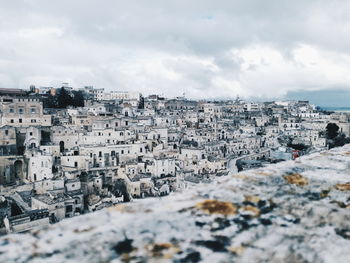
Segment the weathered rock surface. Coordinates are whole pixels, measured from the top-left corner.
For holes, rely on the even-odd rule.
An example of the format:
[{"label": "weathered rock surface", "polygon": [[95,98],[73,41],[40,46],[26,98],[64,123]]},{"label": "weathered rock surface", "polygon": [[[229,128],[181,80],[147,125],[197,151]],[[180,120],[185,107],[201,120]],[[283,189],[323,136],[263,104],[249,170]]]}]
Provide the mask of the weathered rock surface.
[{"label": "weathered rock surface", "polygon": [[229,175],[209,185],[203,185],[159,199],[146,199],[116,206],[105,210],[63,221],[50,227],[25,234],[13,234],[0,238],[0,262],[174,262],[336,262],[348,262],[350,257],[350,193],[349,189],[350,175],[350,145],[337,149],[270,166],[265,168]]}]

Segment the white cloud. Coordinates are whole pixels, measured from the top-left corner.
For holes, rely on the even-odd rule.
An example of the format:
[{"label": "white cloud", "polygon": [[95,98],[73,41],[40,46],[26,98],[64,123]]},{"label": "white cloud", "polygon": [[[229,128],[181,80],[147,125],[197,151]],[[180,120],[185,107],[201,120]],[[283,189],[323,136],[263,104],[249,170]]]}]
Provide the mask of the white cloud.
[{"label": "white cloud", "polygon": [[0,86],[26,88],[31,84],[42,85],[57,85],[68,80],[73,86],[92,85],[109,89],[138,90],[146,94],[161,93],[167,96],[177,96],[183,93],[193,98],[249,96],[281,96],[295,89],[324,89],[336,86],[349,87],[350,78],[347,72],[350,65],[350,38],[347,33],[350,29],[349,11],[350,4],[340,0],[332,1],[323,0],[306,2],[301,0],[289,1],[285,0],[270,2],[256,0],[238,1],[221,0],[217,1],[202,0],[186,1],[111,1],[84,0],[52,2],[37,0],[24,1],[15,0],[3,3],[0,12]]}]

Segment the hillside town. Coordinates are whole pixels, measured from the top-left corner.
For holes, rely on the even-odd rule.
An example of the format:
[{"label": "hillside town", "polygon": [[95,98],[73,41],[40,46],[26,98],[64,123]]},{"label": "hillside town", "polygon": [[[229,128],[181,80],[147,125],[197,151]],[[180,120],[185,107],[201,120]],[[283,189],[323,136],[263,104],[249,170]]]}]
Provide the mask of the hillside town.
[{"label": "hillside town", "polygon": [[138,92],[124,91],[107,91],[89,86],[82,88],[74,88],[64,82],[60,88],[31,86],[29,90],[15,89],[0,89],[0,234],[15,232],[24,232],[34,228],[58,222],[64,219],[99,210],[119,203],[141,198],[165,196],[172,192],[180,191],[196,184],[209,184],[219,177],[238,172],[297,158],[315,151],[328,149],[332,143],[350,137],[349,114],[324,111],[306,101],[287,101],[249,102],[241,99],[214,101],[196,101],[184,97],[168,98],[158,95],[144,96]]}]

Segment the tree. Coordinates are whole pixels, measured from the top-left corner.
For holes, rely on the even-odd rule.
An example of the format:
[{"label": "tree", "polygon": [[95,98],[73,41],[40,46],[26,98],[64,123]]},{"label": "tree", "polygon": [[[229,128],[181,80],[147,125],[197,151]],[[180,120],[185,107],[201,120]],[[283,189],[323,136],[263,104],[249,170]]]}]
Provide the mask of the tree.
[{"label": "tree", "polygon": [[345,136],[345,134],[339,132],[339,127],[337,124],[333,123],[329,123],[326,128],[326,134],[327,142],[329,146],[329,148],[332,148],[342,146],[346,144],[350,143],[350,138]]},{"label": "tree", "polygon": [[47,98],[44,102],[44,107],[49,108],[59,108],[63,109],[69,107],[67,106],[79,107],[83,107],[86,94],[82,91],[75,91],[69,92],[63,87],[58,90],[56,95],[54,96],[50,95],[49,93]]},{"label": "tree", "polygon": [[331,148],[343,146],[346,144],[350,143],[350,138],[345,136],[344,134],[340,134],[338,135],[333,139],[329,140],[329,148]]},{"label": "tree", "polygon": [[77,107],[83,107],[84,105],[84,93],[81,91],[73,91],[73,94],[74,96],[72,100],[72,106]]},{"label": "tree", "polygon": [[333,139],[338,136],[339,132],[339,126],[337,124],[333,123],[328,123],[327,128],[326,126],[326,131],[327,139]]},{"label": "tree", "polygon": [[44,107],[47,108],[57,108],[58,106],[57,96],[53,96],[50,94],[48,94],[48,96],[46,100],[44,100]]},{"label": "tree", "polygon": [[72,105],[73,105],[73,100],[69,93],[68,92],[63,86],[59,91],[57,97],[58,95],[58,108],[67,108],[67,106]]},{"label": "tree", "polygon": [[304,151],[308,149],[310,147],[306,145],[301,143],[294,144],[292,143],[288,143],[288,145],[286,146],[293,148],[295,150]]}]

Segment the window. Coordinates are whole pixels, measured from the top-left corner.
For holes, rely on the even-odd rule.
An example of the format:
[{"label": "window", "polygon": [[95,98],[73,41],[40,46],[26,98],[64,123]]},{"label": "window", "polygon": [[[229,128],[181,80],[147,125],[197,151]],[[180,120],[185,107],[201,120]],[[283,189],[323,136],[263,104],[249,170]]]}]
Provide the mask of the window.
[{"label": "window", "polygon": [[14,109],[12,108],[10,108],[9,111],[9,113],[14,113]]},{"label": "window", "polygon": [[24,113],[24,109],[23,108],[19,108],[19,114],[23,114]]},{"label": "window", "polygon": [[9,132],[8,130],[5,130],[5,136],[8,136]]},{"label": "window", "polygon": [[[74,162],[74,167],[78,167],[78,162]],[[74,188],[74,185],[73,186]]]},{"label": "window", "polygon": [[30,136],[34,135],[33,134],[33,132],[30,132]]},{"label": "window", "polygon": [[33,114],[36,113],[36,109],[35,108],[31,108],[30,112]]},{"label": "window", "polygon": [[9,121],[12,123],[14,123],[14,120],[12,119]]},{"label": "window", "polygon": [[22,119],[19,119],[19,123],[22,123]]}]

